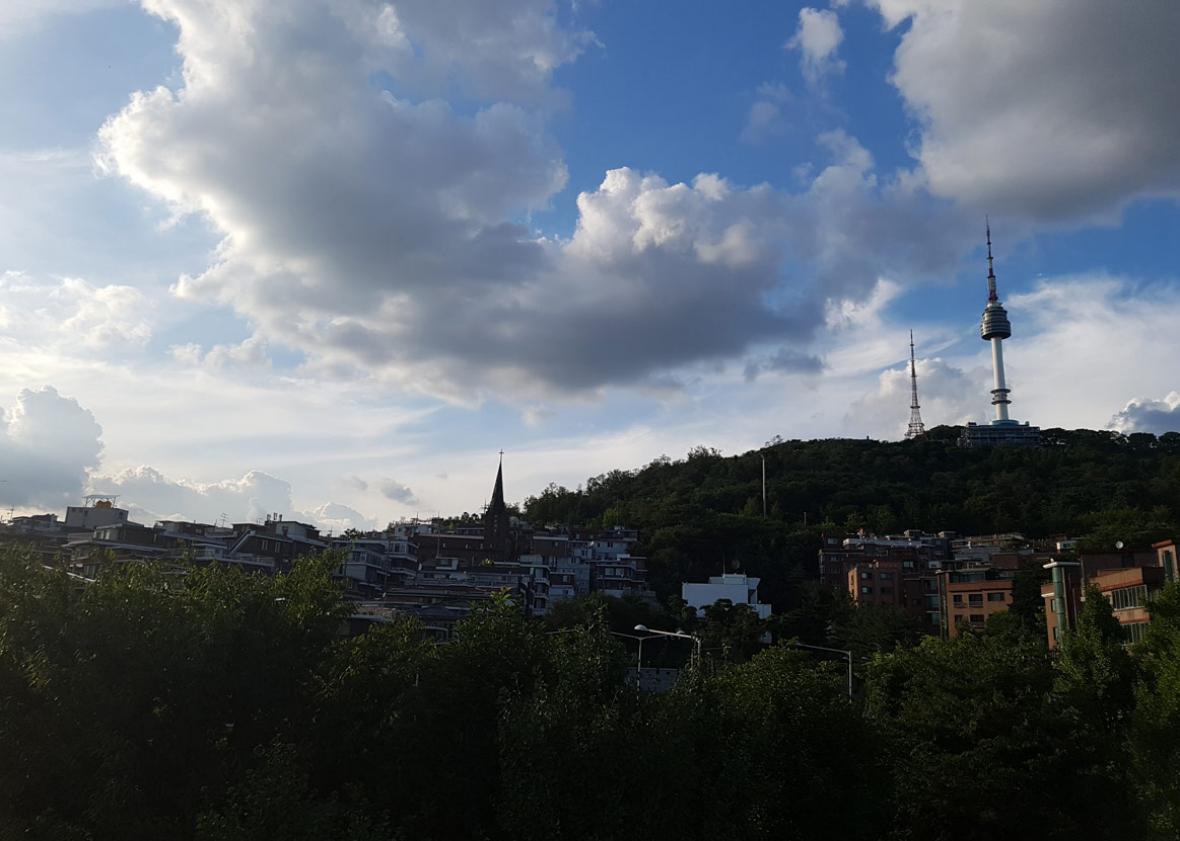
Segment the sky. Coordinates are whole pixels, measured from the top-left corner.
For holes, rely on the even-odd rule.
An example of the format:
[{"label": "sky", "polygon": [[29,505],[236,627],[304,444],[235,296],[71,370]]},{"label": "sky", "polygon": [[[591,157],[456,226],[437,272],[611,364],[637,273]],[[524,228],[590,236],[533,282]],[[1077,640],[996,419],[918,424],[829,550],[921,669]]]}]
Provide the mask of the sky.
[{"label": "sky", "polygon": [[1157,432],[1180,429],[1180,52],[1180,5],[1170,0],[1115,4],[1102,0],[829,0],[828,4],[630,0],[285,0],[4,0],[0,13],[0,507],[14,511],[59,511],[88,493],[118,494],[137,519],[252,520],[276,512],[334,529],[381,526],[396,518],[479,510],[489,496],[501,449],[510,500],[707,445],[735,455],[779,438],[902,437],[909,417],[908,335],[914,333],[923,418],[928,426],[989,419],[990,354],[977,329],[986,294],[985,218],[990,220],[999,290],[1014,327],[1004,349],[1014,417],[1040,426]]}]

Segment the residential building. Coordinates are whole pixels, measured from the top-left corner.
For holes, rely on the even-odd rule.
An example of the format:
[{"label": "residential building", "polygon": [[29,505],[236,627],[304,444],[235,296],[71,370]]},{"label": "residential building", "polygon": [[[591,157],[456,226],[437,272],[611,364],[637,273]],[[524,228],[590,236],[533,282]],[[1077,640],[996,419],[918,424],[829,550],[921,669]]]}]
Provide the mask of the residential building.
[{"label": "residential building", "polygon": [[100,526],[116,525],[128,522],[129,511],[115,506],[116,496],[106,495],[87,495],[83,506],[68,506],[64,524],[67,532],[89,532]]},{"label": "residential building", "polygon": [[951,639],[957,637],[963,628],[982,632],[990,615],[1006,611],[1012,602],[1013,572],[988,567],[968,569],[940,571],[937,576],[938,593],[942,622],[941,633],[944,638]]},{"label": "residential building", "polygon": [[412,545],[407,537],[388,532],[373,532],[364,534],[331,539],[331,547],[343,553],[343,559],[338,574],[345,580],[350,591],[361,593],[368,591],[380,592],[392,585],[402,585],[416,577],[418,568]]},{"label": "residential building", "polygon": [[[1087,571],[1080,562],[1058,563],[1054,572],[1060,579],[1062,597],[1058,597],[1057,580],[1042,586],[1042,597],[1045,601],[1046,632],[1048,645],[1051,650],[1058,648],[1062,634],[1061,626],[1072,629],[1083,607],[1086,591],[1091,585],[1111,602],[1113,615],[1123,627],[1128,643],[1138,642],[1142,637],[1150,621],[1148,604],[1169,581],[1168,568],[1162,565],[1129,566],[1101,568]],[[1161,552],[1159,558],[1165,562],[1168,557]]]},{"label": "residential building", "polygon": [[1164,570],[1165,579],[1168,583],[1180,581],[1180,555],[1176,541],[1171,539],[1153,544],[1152,548],[1157,554],[1157,565]]},{"label": "residential building", "polygon": [[[1169,539],[1153,545],[1151,551],[1135,550],[1096,553],[1085,552],[1072,559],[1053,560],[1043,566],[1052,571],[1053,580],[1042,586],[1041,594],[1045,604],[1046,636],[1049,649],[1056,649],[1064,628],[1072,628],[1082,608],[1086,587],[1091,583],[1104,592],[1129,587],[1146,587],[1150,596],[1170,580],[1169,573],[1174,577],[1176,569],[1176,544]],[[1145,612],[1116,614],[1121,623],[1130,626],[1147,620]],[[1127,634],[1140,635],[1140,630],[1129,630]]]},{"label": "residential building", "polygon": [[847,585],[850,599],[856,606],[869,605],[879,605],[899,607],[903,604],[902,562],[894,560],[873,560],[855,564],[849,571]]},{"label": "residential building", "polygon": [[696,610],[698,616],[703,616],[705,608],[724,600],[734,605],[745,605],[755,612],[761,620],[770,617],[772,610],[771,605],[760,602],[758,596],[759,578],[748,576],[742,573],[726,573],[721,575],[710,577],[707,583],[686,582],[681,585],[681,596],[685,603]]},{"label": "residential building", "polygon": [[590,562],[590,590],[609,597],[620,598],[637,598],[653,604],[657,602],[655,594],[648,585],[647,576],[646,557],[620,554],[612,558],[595,559]]},{"label": "residential building", "polygon": [[927,533],[916,530],[908,530],[900,535],[875,536],[863,532],[842,539],[826,537],[819,553],[819,573],[821,581],[837,589],[847,588],[848,573],[856,564],[875,561],[898,561],[906,575],[923,575],[942,568],[952,557],[951,545],[956,536],[953,532]]},{"label": "residential building", "polygon": [[1148,602],[1156,596],[1166,583],[1165,568],[1158,566],[1100,571],[1089,581],[1111,604],[1113,615],[1122,626],[1127,644],[1141,641],[1150,621]]}]

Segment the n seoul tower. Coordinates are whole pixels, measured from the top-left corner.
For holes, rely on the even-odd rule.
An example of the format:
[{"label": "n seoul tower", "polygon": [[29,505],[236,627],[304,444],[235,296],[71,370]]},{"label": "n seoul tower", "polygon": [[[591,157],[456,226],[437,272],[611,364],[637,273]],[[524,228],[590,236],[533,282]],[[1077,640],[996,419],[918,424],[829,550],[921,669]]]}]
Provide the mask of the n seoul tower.
[{"label": "n seoul tower", "polygon": [[994,270],[990,232],[990,221],[986,226],[988,270],[988,301],[983,312],[980,324],[980,337],[991,344],[994,385],[991,392],[995,416],[989,425],[966,424],[958,444],[967,447],[982,447],[1002,445],[1016,445],[1035,446],[1040,444],[1040,429],[1025,423],[1020,423],[1009,418],[1010,391],[1005,378],[1002,341],[1011,336],[1011,327],[1007,312],[999,301]]},{"label": "n seoul tower", "polygon": [[1011,336],[1011,325],[1006,311],[998,299],[990,236],[990,221],[986,227],[988,270],[988,302],[983,312],[980,327],[981,339],[991,342],[994,380],[994,387],[991,391],[996,423],[1005,423],[1009,421],[1008,409],[1010,389],[1007,388],[1004,372],[1002,341]]}]

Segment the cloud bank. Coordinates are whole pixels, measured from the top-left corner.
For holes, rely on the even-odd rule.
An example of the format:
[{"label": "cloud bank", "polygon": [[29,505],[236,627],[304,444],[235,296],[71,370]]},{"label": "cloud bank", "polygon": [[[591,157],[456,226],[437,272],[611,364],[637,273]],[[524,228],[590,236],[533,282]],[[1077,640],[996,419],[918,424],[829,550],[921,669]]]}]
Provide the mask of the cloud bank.
[{"label": "cloud bank", "polygon": [[1180,391],[1172,391],[1162,399],[1139,398],[1128,401],[1125,407],[1115,414],[1110,423],[1110,427],[1123,433],[1144,432],[1158,434],[1169,432],[1180,431]]},{"label": "cloud bank", "polygon": [[130,509],[133,519],[150,524],[161,519],[176,519],[213,523],[222,520],[229,522],[258,522],[273,514],[313,524],[336,533],[349,528],[368,529],[377,527],[376,521],[343,504],[330,502],[307,511],[297,510],[293,504],[291,483],[261,471],[249,471],[239,479],[208,483],[171,479],[152,467],[142,466],[107,476],[95,475],[89,481],[95,492],[120,495],[119,506]]},{"label": "cloud bank", "polygon": [[869,0],[891,28],[908,24],[896,53],[892,80],[922,129],[915,153],[932,193],[1000,213],[1052,221],[1110,212],[1138,195],[1176,195],[1180,187],[1180,84],[1180,57],[1173,42],[1180,27],[1180,5],[1170,0],[1147,0],[1113,5],[1105,0]]},{"label": "cloud bank", "polygon": [[[962,230],[954,216],[933,220],[925,198],[876,175],[870,155],[851,136],[835,131],[820,138],[827,162],[802,194],[737,184],[707,172],[684,184],[621,166],[606,173],[599,187],[577,196],[577,230],[568,241],[544,237],[524,224],[529,212],[553,202],[568,182],[562,154],[547,129],[547,117],[563,96],[552,84],[553,69],[576,58],[593,37],[561,26],[555,3],[533,0],[486,4],[339,2],[274,4],[260,0],[232,0],[214,8],[197,0],[145,0],[145,7],[177,25],[184,83],[141,92],[100,131],[103,166],[183,212],[203,214],[224,237],[213,266],[175,286],[181,298],[229,305],[253,325],[259,342],[302,350],[314,375],[371,378],[469,403],[492,393],[547,395],[586,393],[617,385],[669,385],[686,367],[740,358],[753,346],[775,345],[796,353],[812,339],[828,298],[862,295],[890,265],[917,279],[947,272],[958,258]],[[821,12],[799,45],[814,62],[830,62],[832,30]]]},{"label": "cloud bank", "polygon": [[92,414],[75,400],[61,396],[52,386],[36,390],[22,389],[11,409],[6,412],[0,407],[0,481],[0,501],[9,506],[59,508],[69,504],[78,504],[87,480],[88,471],[98,466],[103,448],[101,440],[102,430]]}]

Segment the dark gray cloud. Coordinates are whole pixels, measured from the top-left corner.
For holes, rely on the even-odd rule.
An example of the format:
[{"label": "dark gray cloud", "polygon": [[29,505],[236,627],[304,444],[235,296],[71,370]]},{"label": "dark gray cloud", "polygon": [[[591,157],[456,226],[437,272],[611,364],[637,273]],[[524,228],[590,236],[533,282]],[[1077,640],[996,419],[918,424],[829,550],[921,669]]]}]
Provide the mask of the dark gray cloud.
[{"label": "dark gray cloud", "polygon": [[380,484],[379,489],[383,496],[396,502],[406,505],[414,505],[418,503],[418,499],[410,488],[392,479],[385,479]]},{"label": "dark gray cloud", "polygon": [[0,481],[0,503],[8,506],[57,508],[80,503],[89,470],[98,466],[103,446],[101,440],[102,430],[92,414],[73,399],[61,396],[52,386],[36,390],[22,389],[10,411],[0,410]]},{"label": "dark gray cloud", "polygon": [[1051,221],[1111,210],[1137,195],[1176,193],[1180,186],[1180,88],[1180,55],[1174,45],[1180,30],[1180,5],[1173,0],[1144,0],[1114,4],[1106,0],[866,0],[880,10],[889,26],[909,23],[896,54],[893,81],[923,129],[915,151],[933,193],[990,209],[993,214],[1020,214]]},{"label": "dark gray cloud", "polygon": [[751,381],[757,378],[761,373],[818,373],[823,370],[823,362],[819,357],[786,348],[782,348],[769,356],[748,360],[744,371],[746,380]]},{"label": "dark gray cloud", "polygon": [[341,481],[344,486],[352,490],[362,492],[368,490],[368,482],[360,477],[353,475],[343,477]]}]

